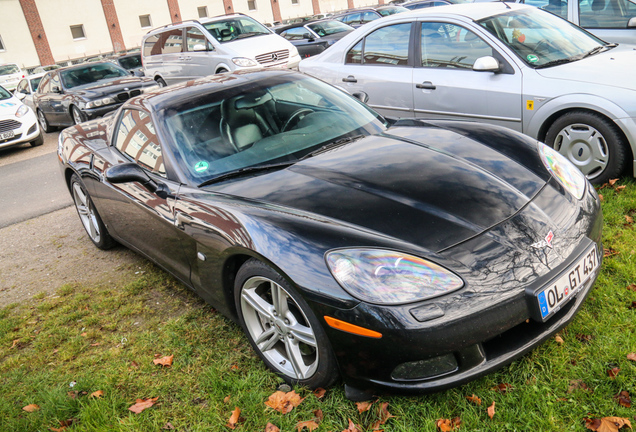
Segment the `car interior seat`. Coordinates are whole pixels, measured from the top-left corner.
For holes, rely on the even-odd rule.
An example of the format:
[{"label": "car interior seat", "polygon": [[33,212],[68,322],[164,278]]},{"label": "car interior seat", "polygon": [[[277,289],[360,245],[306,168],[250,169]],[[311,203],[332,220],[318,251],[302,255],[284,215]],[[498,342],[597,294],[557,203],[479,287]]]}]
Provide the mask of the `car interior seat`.
[{"label": "car interior seat", "polygon": [[268,93],[253,93],[246,95],[242,95],[223,101],[221,108],[221,115],[220,128],[223,138],[234,146],[239,151],[245,149],[264,137],[273,135],[279,132],[278,127],[272,117],[271,111],[273,107],[272,95]]},{"label": "car interior seat", "polygon": [[231,39],[232,35],[231,30],[226,28],[227,29],[222,29],[220,32],[220,40],[223,41],[227,41]]}]

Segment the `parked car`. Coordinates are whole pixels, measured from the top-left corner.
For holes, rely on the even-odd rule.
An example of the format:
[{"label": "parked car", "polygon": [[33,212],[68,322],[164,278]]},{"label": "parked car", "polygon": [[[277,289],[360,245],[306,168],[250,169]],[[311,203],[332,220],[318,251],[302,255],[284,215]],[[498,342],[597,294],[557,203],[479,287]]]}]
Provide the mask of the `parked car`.
[{"label": "parked car", "polygon": [[399,5],[409,10],[415,10],[420,9],[437,6],[441,6],[471,2],[471,0],[417,0],[404,3]]},{"label": "parked car", "polygon": [[152,31],[145,35],[142,41],[142,58],[145,75],[154,79],[162,86],[206,76],[211,74],[239,70],[252,70],[263,67],[272,68],[296,68],[301,59],[295,46],[252,18],[242,14],[232,14],[217,17],[168,25]]},{"label": "parked car", "polygon": [[401,6],[390,5],[373,8],[370,7],[353,9],[334,15],[331,18],[342,22],[356,28],[365,24],[383,17],[392,15],[404,12],[408,12],[408,9],[406,9]]},{"label": "parked car", "polygon": [[[602,183],[621,174],[626,167],[634,170],[636,149],[636,86],[632,77],[636,64],[633,47],[608,44],[555,15],[530,6],[494,2],[436,7],[390,17],[347,35],[324,53],[302,61],[299,69],[352,93],[367,92],[369,104],[387,116],[429,118],[450,118],[482,121],[505,126],[523,132],[548,144],[570,159],[594,183]],[[411,33],[417,31],[419,36],[411,40]]]},{"label": "parked car", "polygon": [[313,21],[281,27],[275,29],[276,33],[288,40],[297,48],[299,53],[302,58],[306,58],[324,51],[325,50],[347,34],[354,30],[353,27],[336,20],[322,20],[318,21]]},{"label": "parked car", "polygon": [[56,126],[68,126],[81,123],[104,115],[118,108],[124,102],[130,98],[158,87],[152,78],[132,77],[128,71],[110,62],[97,63],[93,62],[63,68],[48,72],[42,79],[34,96],[33,101],[41,127],[44,132],[49,132]]},{"label": "parked car", "polygon": [[45,74],[45,72],[40,73],[29,75],[18,83],[14,92],[14,95],[30,108],[31,108],[35,114],[35,106],[33,102],[33,96],[37,89],[42,78]]},{"label": "parked car", "polygon": [[458,385],[500,368],[554,335],[574,317],[597,278],[602,257],[600,197],[574,166],[554,150],[522,134],[501,127],[453,121],[386,120],[355,99],[321,81],[296,72],[267,70],[211,76],[140,96],[125,103],[115,115],[64,130],[60,135],[59,157],[63,174],[89,238],[98,248],[106,249],[118,242],[150,258],[205,298],[215,309],[241,324],[251,345],[267,365],[288,382],[314,388],[328,386],[342,373],[347,397],[361,400],[378,391],[429,392]]},{"label": "parked car", "polygon": [[52,65],[40,66],[35,68],[32,73],[32,75],[43,73],[53,70],[61,68],[61,66],[54,64]]},{"label": "parked car", "polygon": [[115,62],[121,67],[125,69],[135,76],[144,76],[143,66],[140,52],[135,52],[121,55],[113,57],[113,61]]},{"label": "parked car", "polygon": [[44,141],[34,112],[8,91],[4,87],[0,86],[0,148],[5,148],[29,142],[33,146],[37,146],[42,145]]},{"label": "parked car", "polygon": [[0,64],[0,84],[7,90],[11,92],[14,90],[20,80],[26,76],[26,74],[17,64],[13,63],[6,63],[4,64]]}]

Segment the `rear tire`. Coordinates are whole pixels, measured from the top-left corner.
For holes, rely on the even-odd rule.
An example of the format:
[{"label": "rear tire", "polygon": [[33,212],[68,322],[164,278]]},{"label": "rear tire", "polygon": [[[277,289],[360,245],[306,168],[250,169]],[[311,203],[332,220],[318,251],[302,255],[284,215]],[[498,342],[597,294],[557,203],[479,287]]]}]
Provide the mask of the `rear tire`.
[{"label": "rear tire", "polygon": [[162,88],[167,86],[166,82],[163,79],[159,77],[155,79],[155,80],[159,86],[160,87]]},{"label": "rear tire", "polygon": [[85,187],[77,174],[73,173],[70,183],[70,188],[77,212],[90,240],[94,243],[96,247],[103,250],[107,250],[113,247],[116,243],[108,232],[92,202],[92,200]]},{"label": "rear tire", "polygon": [[546,136],[545,143],[552,147],[564,156],[580,169],[590,182],[594,184],[602,184],[613,178],[620,176],[626,167],[628,155],[631,153],[622,135],[615,124],[599,114],[586,111],[571,111],[558,118],[550,127]]}]

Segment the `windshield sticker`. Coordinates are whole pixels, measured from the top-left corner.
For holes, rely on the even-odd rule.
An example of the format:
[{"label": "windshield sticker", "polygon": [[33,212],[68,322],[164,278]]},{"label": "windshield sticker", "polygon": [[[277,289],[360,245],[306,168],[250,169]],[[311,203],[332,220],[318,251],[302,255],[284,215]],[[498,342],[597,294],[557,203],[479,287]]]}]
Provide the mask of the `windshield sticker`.
[{"label": "windshield sticker", "polygon": [[533,63],[535,63],[539,61],[539,59],[536,55],[530,54],[527,57],[528,62]]},{"label": "windshield sticker", "polygon": [[514,29],[512,35],[514,39],[521,43],[524,43],[526,38],[524,34],[518,29]]},{"label": "windshield sticker", "polygon": [[0,104],[0,108],[4,108],[11,107],[15,106],[16,104],[12,102],[8,102]]},{"label": "windshield sticker", "polygon": [[205,161],[199,161],[194,167],[194,169],[195,171],[200,173],[205,171],[209,168],[209,164]]}]

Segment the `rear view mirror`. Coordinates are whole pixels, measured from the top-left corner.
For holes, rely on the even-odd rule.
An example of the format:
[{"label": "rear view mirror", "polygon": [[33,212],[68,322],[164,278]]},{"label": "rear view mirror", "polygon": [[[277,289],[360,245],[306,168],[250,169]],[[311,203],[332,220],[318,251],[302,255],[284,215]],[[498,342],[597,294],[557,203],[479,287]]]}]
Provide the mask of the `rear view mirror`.
[{"label": "rear view mirror", "polygon": [[474,63],[473,68],[474,71],[485,72],[499,72],[501,68],[499,63],[494,57],[490,56],[479,57]]},{"label": "rear view mirror", "polygon": [[627,28],[635,28],[636,26],[636,17],[631,17],[633,18],[630,18],[627,24]]},{"label": "rear view mirror", "polygon": [[21,99],[21,101],[25,99],[26,95],[25,93],[17,92],[17,90],[14,94],[20,101]]}]

